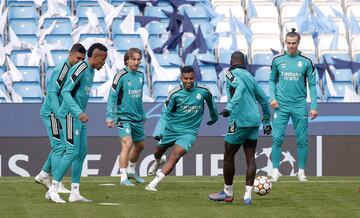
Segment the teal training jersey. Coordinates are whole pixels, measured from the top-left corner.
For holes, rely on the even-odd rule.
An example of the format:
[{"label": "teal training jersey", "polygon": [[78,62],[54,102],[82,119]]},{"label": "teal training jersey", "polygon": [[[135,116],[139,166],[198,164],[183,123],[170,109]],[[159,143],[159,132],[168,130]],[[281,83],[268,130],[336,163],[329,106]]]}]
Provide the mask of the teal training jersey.
[{"label": "teal training jersey", "polygon": [[114,121],[115,117],[117,117],[124,121],[129,121],[138,122],[146,120],[146,117],[142,99],[142,94],[144,83],[144,73],[137,71],[131,71],[126,67],[117,73],[114,77],[111,89],[110,89],[108,98],[106,116],[106,120],[110,120]]},{"label": "teal training jersey", "polygon": [[256,127],[260,125],[260,115],[257,103],[258,101],[262,109],[263,115],[263,125],[269,125],[271,116],[268,102],[268,98],[253,76],[246,70],[236,65],[230,68],[226,73],[226,82],[228,101],[226,109],[232,112],[229,118],[229,123],[234,122],[236,123],[237,127]]},{"label": "teal training jersey", "polygon": [[304,56],[303,57],[299,51],[295,54],[291,55],[287,52],[274,58],[272,62],[270,78],[269,84],[270,94],[270,101],[276,100],[284,104],[304,103],[306,101],[307,93],[306,80],[308,83],[310,92],[311,102],[311,109],[317,109],[316,96],[316,77],[313,64],[311,60]]},{"label": "teal training jersey", "polygon": [[62,98],[60,94],[61,91],[66,80],[67,75],[71,66],[70,65],[68,59],[66,59],[66,60],[56,66],[53,70],[47,87],[47,91],[45,99],[40,111],[41,116],[49,116],[49,114],[53,112],[57,115],[58,112],[62,102]]},{"label": "teal training jersey", "polygon": [[194,83],[194,87],[189,90],[185,89],[182,85],[175,87],[169,94],[164,104],[160,120],[155,130],[154,135],[157,136],[163,135],[165,129],[181,134],[197,134],[201,124],[202,118],[204,111],[204,101],[206,101],[210,112],[210,116],[212,121],[216,121],[218,119],[218,115],[216,106],[213,100],[212,94],[207,86]]},{"label": "teal training jersey", "polygon": [[90,94],[94,76],[94,70],[89,64],[87,60],[78,63],[71,68],[69,72],[64,86],[61,93],[63,100],[62,104],[58,113],[58,116],[64,118],[69,112],[73,118],[77,118],[80,113],[84,113],[87,105]]}]

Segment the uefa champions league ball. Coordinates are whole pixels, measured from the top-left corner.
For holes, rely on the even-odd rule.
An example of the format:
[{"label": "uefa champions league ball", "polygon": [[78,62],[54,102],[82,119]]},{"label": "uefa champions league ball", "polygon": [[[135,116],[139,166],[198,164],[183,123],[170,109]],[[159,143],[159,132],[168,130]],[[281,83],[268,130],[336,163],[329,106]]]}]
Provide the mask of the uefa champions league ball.
[{"label": "uefa champions league ball", "polygon": [[259,176],[255,178],[253,186],[253,191],[257,194],[261,196],[263,196],[269,193],[272,187],[272,185],[268,177],[264,176]]}]

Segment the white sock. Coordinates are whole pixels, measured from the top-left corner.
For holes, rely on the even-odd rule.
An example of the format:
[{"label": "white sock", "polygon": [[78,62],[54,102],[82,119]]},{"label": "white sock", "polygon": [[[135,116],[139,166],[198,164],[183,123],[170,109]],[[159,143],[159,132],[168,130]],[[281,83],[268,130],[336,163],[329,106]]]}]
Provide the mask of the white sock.
[{"label": "white sock", "polygon": [[304,169],[299,169],[298,172],[298,176],[305,175]]},{"label": "white sock", "polygon": [[245,189],[244,200],[249,199],[251,199],[252,192],[253,190],[253,186],[246,186]]},{"label": "white sock", "polygon": [[121,181],[123,181],[127,179],[128,179],[127,174],[127,169],[125,168],[120,168],[120,173]]},{"label": "white sock", "polygon": [[71,193],[74,194],[80,194],[79,191],[79,183],[72,183],[71,186]]},{"label": "white sock", "polygon": [[55,180],[53,180],[49,190],[49,192],[57,192],[59,186],[59,182]]},{"label": "white sock", "polygon": [[39,174],[40,177],[44,178],[45,177],[49,177],[49,173],[42,170],[41,170]]},{"label": "white sock", "polygon": [[136,164],[138,163],[134,162],[136,163],[133,163],[129,161],[127,169],[127,173],[130,174],[135,174]]},{"label": "white sock", "polygon": [[224,192],[229,196],[233,196],[233,185],[228,185],[224,184]]},{"label": "white sock", "polygon": [[273,168],[273,175],[275,175],[279,176],[280,175],[279,170],[278,168]]},{"label": "white sock", "polygon": [[161,172],[158,172],[155,178],[151,181],[149,185],[151,185],[155,187],[156,187],[161,180],[166,176],[160,171]]}]

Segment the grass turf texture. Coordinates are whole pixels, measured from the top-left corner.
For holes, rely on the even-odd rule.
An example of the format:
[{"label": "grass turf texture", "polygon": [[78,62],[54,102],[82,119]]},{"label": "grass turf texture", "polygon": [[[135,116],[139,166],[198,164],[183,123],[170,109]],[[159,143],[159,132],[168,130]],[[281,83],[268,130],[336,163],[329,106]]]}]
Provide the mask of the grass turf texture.
[{"label": "grass turf texture", "polygon": [[[273,188],[267,196],[259,196],[253,193],[253,206],[244,206],[242,201],[244,190],[244,177],[235,177],[234,187],[235,193],[235,199],[233,203],[229,204],[222,202],[213,202],[207,199],[208,194],[223,190],[223,177],[192,177],[186,176],[182,177],[168,176],[158,186],[158,192],[152,192],[144,191],[145,184],[128,187],[120,186],[116,177],[92,177],[82,178],[81,189],[81,194],[95,202],[91,203],[76,203],[56,204],[44,199],[45,191],[44,187],[33,182],[33,178],[9,177],[0,177],[0,217],[52,217],[168,217],[278,217],[360,217],[360,194],[358,190],[360,183],[360,177],[309,177],[309,183],[298,183],[296,177],[280,177],[280,182],[273,183]],[[69,178],[65,178],[64,183],[69,189]],[[114,183],[114,186],[100,186],[105,183]],[[114,203],[119,205],[103,205],[99,203]],[[68,195],[62,194],[60,194],[67,201]],[[153,178],[146,177],[146,184]]]}]

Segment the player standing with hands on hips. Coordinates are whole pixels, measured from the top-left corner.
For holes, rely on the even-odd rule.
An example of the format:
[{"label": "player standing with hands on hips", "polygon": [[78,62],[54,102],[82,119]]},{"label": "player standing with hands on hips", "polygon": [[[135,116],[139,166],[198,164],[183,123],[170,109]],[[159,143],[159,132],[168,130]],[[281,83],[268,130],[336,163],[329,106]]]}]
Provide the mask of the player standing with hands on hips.
[{"label": "player standing with hands on hips", "polygon": [[271,115],[267,97],[264,92],[255,79],[245,68],[245,58],[243,53],[238,51],[231,54],[230,68],[226,73],[226,82],[228,102],[224,110],[220,113],[225,117],[229,117],[228,124],[228,130],[225,137],[225,146],[223,173],[224,175],[224,190],[220,192],[209,195],[209,200],[218,201],[232,202],[234,198],[233,184],[233,180],[235,172],[234,156],[242,145],[245,154],[247,166],[246,177],[246,184],[244,198],[244,204],[249,206],[252,202],[251,197],[256,171],[255,154],[260,122],[260,115],[257,102],[260,104],[263,114],[262,125],[263,123],[264,134],[269,135],[271,131],[270,119]]},{"label": "player standing with hands on hips", "polygon": [[311,100],[310,109],[310,118],[315,119],[318,115],[317,110],[316,79],[315,70],[311,60],[301,54],[298,48],[300,41],[300,36],[293,27],[292,32],[288,32],[285,39],[285,43],[287,47],[287,51],[273,59],[272,64],[269,84],[270,94],[270,106],[274,109],[273,120],[272,149],[272,157],[273,171],[271,181],[277,182],[280,175],[279,168],[281,157],[281,148],[284,138],[286,128],[290,117],[291,117],[295,132],[297,142],[298,168],[298,179],[302,182],[306,182],[305,170],[308,154],[308,127],[307,104],[306,100],[307,96],[307,82],[309,87]]}]

